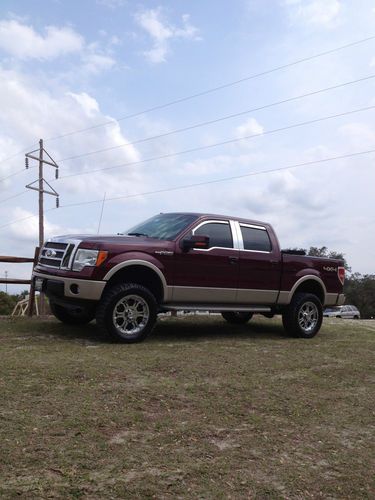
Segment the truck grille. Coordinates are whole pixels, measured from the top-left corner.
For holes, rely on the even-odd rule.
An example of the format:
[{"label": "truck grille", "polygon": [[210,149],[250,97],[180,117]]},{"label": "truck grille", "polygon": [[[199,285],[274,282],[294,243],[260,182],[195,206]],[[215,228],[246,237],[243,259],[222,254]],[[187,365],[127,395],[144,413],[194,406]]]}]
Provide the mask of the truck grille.
[{"label": "truck grille", "polygon": [[70,262],[75,245],[74,243],[70,243],[56,242],[50,241],[45,244],[40,254],[39,261],[41,265],[58,269],[65,268],[69,268]]}]

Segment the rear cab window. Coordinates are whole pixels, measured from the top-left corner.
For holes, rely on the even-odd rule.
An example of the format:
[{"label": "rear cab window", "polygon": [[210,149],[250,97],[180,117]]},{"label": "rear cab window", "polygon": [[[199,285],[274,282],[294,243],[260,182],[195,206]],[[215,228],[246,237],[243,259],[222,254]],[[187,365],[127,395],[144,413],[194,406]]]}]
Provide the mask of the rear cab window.
[{"label": "rear cab window", "polygon": [[264,252],[268,252],[268,253],[272,251],[272,246],[267,230],[264,228],[253,226],[247,225],[240,223],[240,228],[241,230],[244,248],[246,250]]}]

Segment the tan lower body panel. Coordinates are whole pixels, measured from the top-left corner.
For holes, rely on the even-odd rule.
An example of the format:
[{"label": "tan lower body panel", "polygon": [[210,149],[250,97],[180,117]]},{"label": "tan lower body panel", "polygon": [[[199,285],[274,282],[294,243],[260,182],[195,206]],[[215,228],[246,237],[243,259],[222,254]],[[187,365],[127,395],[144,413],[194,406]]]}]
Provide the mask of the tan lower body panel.
[{"label": "tan lower body panel", "polygon": [[195,287],[173,286],[172,302],[201,303],[232,303],[236,302],[236,289],[232,289],[203,287]]},{"label": "tan lower body panel", "polygon": [[269,290],[247,289],[238,289],[237,294],[237,302],[241,303],[254,304],[276,304],[277,299],[278,295],[278,290]]},{"label": "tan lower body panel", "polygon": [[251,304],[275,304],[277,299],[278,294],[278,290],[235,289],[231,289],[207,287],[191,287],[175,286],[171,297],[168,302],[202,303],[215,303],[228,304],[232,303]]},{"label": "tan lower body panel", "polygon": [[[325,296],[325,301],[324,306],[340,305],[344,302],[340,302],[341,300],[345,301],[345,297],[343,294],[331,293],[327,293]],[[279,298],[277,303],[280,305],[285,305],[289,304],[291,298],[290,295],[291,291],[281,291],[279,295]],[[344,297],[343,299],[340,297]]]}]

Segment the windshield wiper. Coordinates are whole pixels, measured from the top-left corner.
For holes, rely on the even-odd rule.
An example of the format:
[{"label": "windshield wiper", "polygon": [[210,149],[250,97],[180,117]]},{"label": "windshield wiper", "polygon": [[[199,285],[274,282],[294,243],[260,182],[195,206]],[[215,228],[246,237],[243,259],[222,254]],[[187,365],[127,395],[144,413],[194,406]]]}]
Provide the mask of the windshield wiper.
[{"label": "windshield wiper", "polygon": [[148,237],[148,235],[144,233],[138,232],[130,232],[132,233],[127,233],[127,235],[134,236],[138,236],[136,237],[143,236]]}]

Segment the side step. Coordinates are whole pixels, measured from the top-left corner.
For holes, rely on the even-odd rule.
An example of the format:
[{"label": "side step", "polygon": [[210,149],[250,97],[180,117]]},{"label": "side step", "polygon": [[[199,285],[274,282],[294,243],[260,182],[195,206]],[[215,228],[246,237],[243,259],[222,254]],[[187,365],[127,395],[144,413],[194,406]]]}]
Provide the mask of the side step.
[{"label": "side step", "polygon": [[229,311],[240,312],[267,313],[271,313],[271,307],[261,306],[254,305],[254,306],[239,305],[217,304],[213,306],[212,304],[190,304],[166,304],[162,306],[162,311],[178,311],[182,310],[189,311],[200,311],[223,312]]}]

